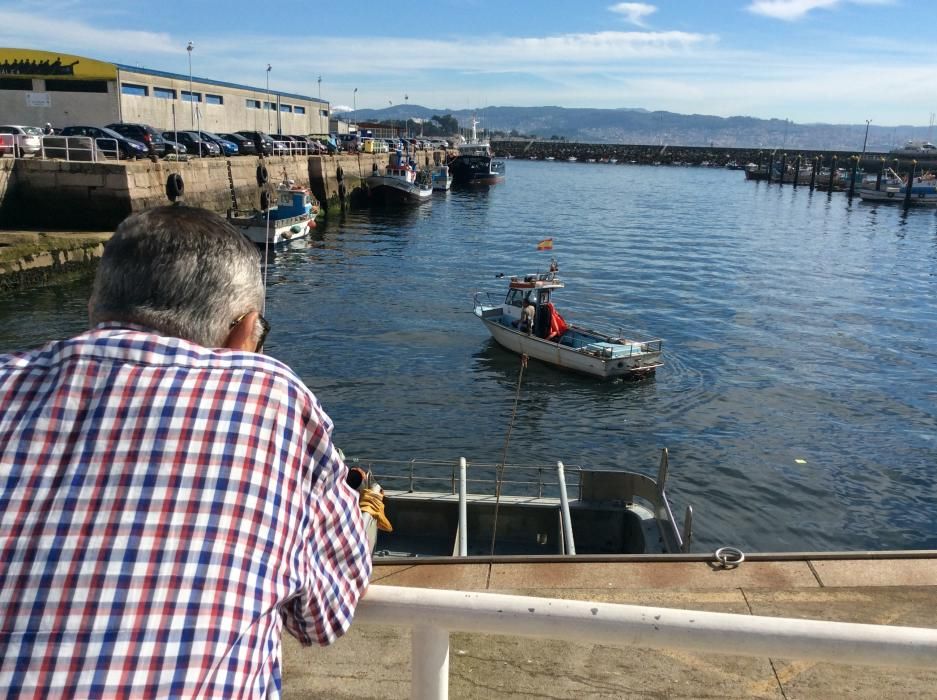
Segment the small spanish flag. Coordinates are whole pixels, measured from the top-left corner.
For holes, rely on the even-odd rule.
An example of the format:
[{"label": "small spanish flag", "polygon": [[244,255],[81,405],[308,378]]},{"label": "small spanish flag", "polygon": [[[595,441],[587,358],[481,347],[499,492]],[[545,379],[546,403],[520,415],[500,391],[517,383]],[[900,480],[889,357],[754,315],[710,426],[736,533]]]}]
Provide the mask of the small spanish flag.
[{"label": "small spanish flag", "polygon": [[552,250],[553,246],[553,238],[548,238],[540,241],[537,245],[537,250]]}]

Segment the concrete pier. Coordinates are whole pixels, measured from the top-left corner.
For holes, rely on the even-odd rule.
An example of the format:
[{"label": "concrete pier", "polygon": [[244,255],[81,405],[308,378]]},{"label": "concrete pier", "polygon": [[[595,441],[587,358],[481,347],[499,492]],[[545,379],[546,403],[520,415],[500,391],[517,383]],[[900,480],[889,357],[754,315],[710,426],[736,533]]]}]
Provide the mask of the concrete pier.
[{"label": "concrete pier", "polygon": [[[257,168],[262,165],[266,168],[270,185],[287,178],[309,188],[327,210],[364,201],[363,181],[376,166],[383,170],[393,154],[361,154],[329,156],[300,156],[213,158],[194,158],[187,161],[145,160],[95,163],[33,158],[0,158],[0,227],[25,229],[98,230],[112,229],[130,213],[169,203],[165,186],[170,174],[181,174],[185,185],[184,202],[223,214],[232,206],[232,191],[239,208],[259,208],[261,188],[257,179]],[[411,155],[420,168],[433,166],[436,157],[444,157],[441,152],[419,151]]]},{"label": "concrete pier", "polygon": [[[933,552],[920,558],[863,559],[819,554],[793,559],[761,557],[727,570],[704,561],[657,561],[377,565],[372,584],[494,592],[744,614],[937,628],[937,561]],[[459,698],[703,698],[851,698],[932,697],[937,686],[937,671],[909,671],[818,663],[809,659],[789,660],[658,651],[455,633],[450,640],[450,697]],[[328,648],[303,648],[287,636],[284,643],[284,698],[398,698],[410,696],[410,631],[356,624],[347,636]]]}]

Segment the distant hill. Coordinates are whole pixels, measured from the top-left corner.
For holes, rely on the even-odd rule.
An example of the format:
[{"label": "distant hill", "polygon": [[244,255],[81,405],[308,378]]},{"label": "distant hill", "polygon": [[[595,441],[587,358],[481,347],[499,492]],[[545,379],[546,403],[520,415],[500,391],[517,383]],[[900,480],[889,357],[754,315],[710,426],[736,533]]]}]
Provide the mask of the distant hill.
[{"label": "distant hill", "polygon": [[[547,139],[558,137],[572,142],[593,143],[658,144],[783,149],[862,150],[866,124],[800,124],[778,119],[760,119],[749,117],[722,117],[697,114],[687,115],[663,111],[648,111],[640,108],[596,109],[544,106],[540,107],[487,107],[476,112],[480,130],[497,131]],[[429,119],[435,115],[453,115],[466,130],[471,128],[472,110],[433,109],[417,105],[397,105],[378,110],[358,109],[358,120]],[[883,127],[872,124],[869,129],[867,152],[885,152],[911,139],[928,140],[931,136],[929,127],[907,125]]]}]

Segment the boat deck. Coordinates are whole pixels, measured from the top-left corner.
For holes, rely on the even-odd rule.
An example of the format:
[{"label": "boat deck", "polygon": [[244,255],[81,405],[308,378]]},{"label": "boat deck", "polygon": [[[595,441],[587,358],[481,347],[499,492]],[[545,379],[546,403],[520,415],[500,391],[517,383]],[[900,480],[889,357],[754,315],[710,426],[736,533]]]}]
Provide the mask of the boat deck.
[{"label": "boat deck", "polygon": [[[926,556],[897,553],[890,558],[864,559],[857,555],[750,556],[737,569],[722,569],[697,557],[646,558],[627,561],[542,563],[439,563],[375,566],[373,584],[494,592],[758,615],[937,628],[937,552]],[[457,698],[823,698],[879,698],[935,697],[937,671],[890,670],[823,663],[634,649],[456,633],[450,639],[450,697]],[[410,639],[407,631],[359,624],[330,648],[303,648],[286,634],[284,644],[284,696],[288,698],[397,698],[410,696]]]}]

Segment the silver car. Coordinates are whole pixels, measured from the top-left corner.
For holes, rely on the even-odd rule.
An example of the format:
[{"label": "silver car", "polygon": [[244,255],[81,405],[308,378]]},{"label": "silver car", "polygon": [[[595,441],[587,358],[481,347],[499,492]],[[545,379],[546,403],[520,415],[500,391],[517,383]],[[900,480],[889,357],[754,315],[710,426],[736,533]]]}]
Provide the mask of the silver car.
[{"label": "silver car", "polygon": [[40,127],[16,125],[0,125],[0,134],[13,134],[14,155],[20,157],[26,154],[34,155],[40,152],[41,148],[41,138],[43,134]]}]

